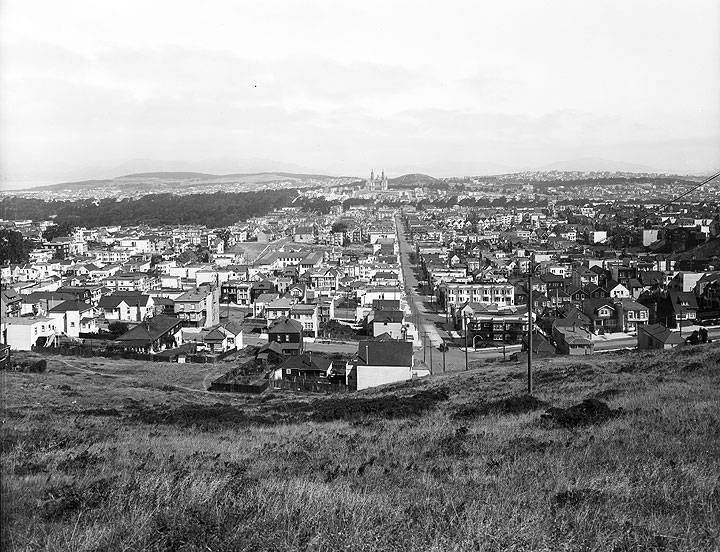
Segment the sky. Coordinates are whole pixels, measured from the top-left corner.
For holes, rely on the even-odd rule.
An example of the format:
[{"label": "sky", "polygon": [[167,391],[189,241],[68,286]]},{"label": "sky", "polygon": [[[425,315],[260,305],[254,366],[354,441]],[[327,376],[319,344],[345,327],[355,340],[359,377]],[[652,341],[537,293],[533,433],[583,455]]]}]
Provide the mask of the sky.
[{"label": "sky", "polygon": [[664,172],[707,173],[720,167],[720,2],[645,0],[410,1],[260,0],[253,1],[3,0],[0,4],[0,182],[4,187],[113,176],[137,170],[191,170],[213,172],[252,172],[260,170],[297,170],[339,175],[365,175],[372,168],[392,174],[423,172],[439,176],[485,174],[537,168],[578,159],[591,166],[599,158]]}]

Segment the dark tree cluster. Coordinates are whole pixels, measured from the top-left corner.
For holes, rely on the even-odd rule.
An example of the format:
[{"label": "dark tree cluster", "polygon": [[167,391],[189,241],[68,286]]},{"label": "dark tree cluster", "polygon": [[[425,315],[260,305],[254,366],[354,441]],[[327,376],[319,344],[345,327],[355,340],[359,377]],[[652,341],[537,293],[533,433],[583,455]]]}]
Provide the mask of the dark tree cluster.
[{"label": "dark tree cluster", "polygon": [[0,207],[6,218],[45,220],[56,214],[57,227],[74,226],[94,227],[113,225],[133,225],[144,224],[153,225],[198,224],[214,228],[227,226],[254,216],[262,215],[277,208],[289,206],[297,195],[297,189],[285,190],[269,190],[249,192],[181,195],[167,194],[153,194],[136,198],[65,201],[51,201],[12,197],[1,200]]},{"label": "dark tree cluster", "polygon": [[48,241],[52,241],[56,237],[63,237],[70,236],[75,228],[66,222],[65,222],[48,227],[43,233],[42,236],[44,240]]},{"label": "dark tree cluster", "polygon": [[28,260],[30,251],[33,249],[32,243],[24,238],[21,233],[10,229],[2,228],[0,231],[0,264],[9,264],[23,263]]}]

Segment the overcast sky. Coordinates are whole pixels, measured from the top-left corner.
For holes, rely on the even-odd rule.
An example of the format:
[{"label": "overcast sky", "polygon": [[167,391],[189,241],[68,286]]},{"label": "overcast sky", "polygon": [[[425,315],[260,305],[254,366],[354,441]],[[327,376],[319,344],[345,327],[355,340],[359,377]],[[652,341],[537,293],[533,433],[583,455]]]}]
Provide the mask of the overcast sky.
[{"label": "overcast sky", "polygon": [[703,1],[453,1],[215,1],[3,0],[0,8],[0,166],[6,187],[21,182],[112,176],[115,170],[179,169],[232,172],[279,168],[357,175],[384,168],[390,173],[428,172],[439,176],[502,172],[580,158],[596,157],[652,167],[660,171],[701,172],[720,167],[720,1]]}]

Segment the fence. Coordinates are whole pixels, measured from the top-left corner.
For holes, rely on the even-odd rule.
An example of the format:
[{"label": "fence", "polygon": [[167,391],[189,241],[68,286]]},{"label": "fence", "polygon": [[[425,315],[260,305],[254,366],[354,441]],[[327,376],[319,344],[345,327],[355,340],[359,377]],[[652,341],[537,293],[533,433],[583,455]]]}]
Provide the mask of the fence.
[{"label": "fence", "polygon": [[[87,357],[100,357],[118,359],[128,359],[159,362],[177,362],[178,353],[163,354],[163,352],[156,354],[138,352],[119,349],[99,348],[86,345],[69,345],[58,347],[42,347],[34,346],[30,349],[37,353],[49,355],[54,355]],[[185,362],[192,363],[209,363],[213,364],[235,352],[236,351],[227,351],[227,352],[215,355],[195,354],[184,354]]]},{"label": "fence", "polygon": [[268,381],[266,379],[261,383],[254,384],[250,383],[249,384],[231,383],[223,383],[213,382],[209,388],[210,391],[231,392],[243,393],[260,394],[268,387]]},{"label": "fence", "polygon": [[270,386],[274,389],[309,392],[328,393],[344,393],[349,391],[348,386],[344,384],[310,379],[282,379],[278,380],[270,380]]}]

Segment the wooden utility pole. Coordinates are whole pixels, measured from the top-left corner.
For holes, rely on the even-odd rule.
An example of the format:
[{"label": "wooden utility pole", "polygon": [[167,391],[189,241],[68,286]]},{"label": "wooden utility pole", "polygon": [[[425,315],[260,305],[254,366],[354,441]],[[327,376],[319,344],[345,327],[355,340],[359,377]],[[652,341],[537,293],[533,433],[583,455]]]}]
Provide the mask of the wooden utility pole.
[{"label": "wooden utility pole", "polygon": [[430,373],[432,376],[433,372],[433,368],[432,353],[433,348],[431,339],[429,339],[430,343],[429,354],[429,359]]},{"label": "wooden utility pole", "polygon": [[465,369],[467,372],[468,368],[468,332],[467,317],[466,313],[463,313],[463,317],[465,333]]},{"label": "wooden utility pole", "polygon": [[533,387],[532,374],[532,344],[533,330],[532,307],[532,301],[533,291],[532,284],[533,264],[530,260],[528,275],[528,336],[527,343],[528,341],[527,362],[527,386],[528,394],[532,394]]},{"label": "wooden utility pole", "polygon": [[506,361],[506,326],[504,321],[503,323],[503,331],[502,335],[503,345],[503,361]]}]

